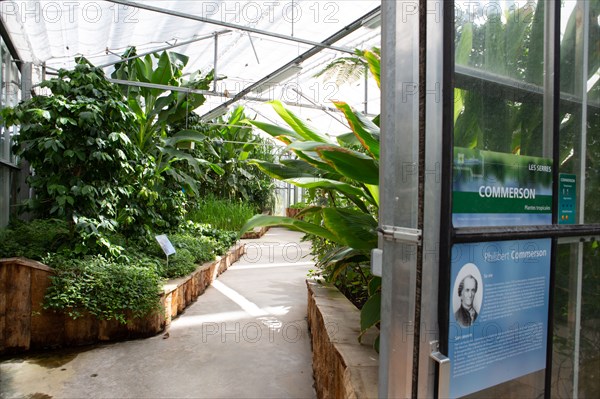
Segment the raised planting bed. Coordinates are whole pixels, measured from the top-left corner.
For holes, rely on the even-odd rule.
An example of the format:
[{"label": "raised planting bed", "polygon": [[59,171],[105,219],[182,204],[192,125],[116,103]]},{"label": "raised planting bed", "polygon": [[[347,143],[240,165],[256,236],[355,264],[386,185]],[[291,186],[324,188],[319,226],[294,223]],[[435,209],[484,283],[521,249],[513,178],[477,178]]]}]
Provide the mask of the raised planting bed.
[{"label": "raised planting bed", "polygon": [[262,226],[264,227],[257,227],[250,231],[245,232],[241,237],[241,239],[256,239],[260,238],[268,231],[270,227],[266,226]]},{"label": "raised planting bed", "polygon": [[160,301],[164,311],[147,317],[134,319],[123,325],[115,320],[105,321],[88,314],[75,320],[62,313],[43,309],[44,295],[50,283],[49,277],[53,273],[53,269],[39,262],[23,258],[0,259],[0,354],[21,352],[29,350],[91,344],[104,341],[115,341],[152,336],[162,332],[170,322],[201,294],[215,279],[244,254],[245,245],[236,245],[223,256],[200,266],[192,273],[186,277],[170,280],[166,283]]},{"label": "raised planting bed", "polygon": [[313,370],[316,390],[318,398],[336,398],[345,399],[350,398],[361,399],[378,397],[378,354],[373,348],[373,343],[376,336],[374,331],[367,332],[363,337],[362,343],[357,342],[360,331],[360,311],[334,286],[307,280],[308,294],[308,322],[311,335],[313,355]]}]

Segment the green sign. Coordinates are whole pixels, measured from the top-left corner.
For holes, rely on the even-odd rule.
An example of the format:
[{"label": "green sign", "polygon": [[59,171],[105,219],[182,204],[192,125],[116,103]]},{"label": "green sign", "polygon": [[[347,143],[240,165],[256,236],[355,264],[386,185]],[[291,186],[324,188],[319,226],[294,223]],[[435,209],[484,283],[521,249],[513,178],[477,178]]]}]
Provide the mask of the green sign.
[{"label": "green sign", "polygon": [[455,147],[453,169],[453,223],[455,227],[480,226],[545,225],[552,223],[552,159],[517,155]]},{"label": "green sign", "polygon": [[560,224],[576,224],[576,180],[577,176],[573,174],[559,174],[559,197],[558,195],[559,202],[558,208],[559,213],[558,222]]}]

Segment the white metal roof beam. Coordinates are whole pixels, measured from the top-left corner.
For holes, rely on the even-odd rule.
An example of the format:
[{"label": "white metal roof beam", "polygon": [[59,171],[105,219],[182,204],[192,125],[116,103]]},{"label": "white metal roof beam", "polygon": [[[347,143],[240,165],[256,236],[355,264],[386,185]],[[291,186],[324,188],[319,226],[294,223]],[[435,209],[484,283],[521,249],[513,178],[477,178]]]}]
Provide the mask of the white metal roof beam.
[{"label": "white metal roof beam", "polygon": [[[226,108],[236,102],[243,98],[248,94],[271,80],[273,77],[278,76],[295,65],[299,64],[323,50],[324,46],[314,46],[278,69],[237,93],[232,99],[207,112],[203,117],[204,117],[219,108]],[[377,15],[381,14],[381,5],[372,10],[337,32],[322,42],[324,44],[328,44],[335,43],[358,29],[364,25],[365,21],[369,21]]]},{"label": "white metal roof beam", "polygon": [[325,48],[341,52],[354,54],[353,50],[348,48],[333,46],[324,42],[318,42],[291,36],[276,33],[254,28],[222,21],[206,18],[168,9],[148,5],[136,2],[124,0],[106,0],[113,3],[114,3],[169,15],[193,20],[205,23],[218,25],[238,30],[246,31],[262,35],[269,36],[281,39],[305,44],[318,47]]},{"label": "white metal roof beam", "polygon": [[[224,93],[206,90],[186,88],[187,87],[174,86],[151,83],[125,80],[108,78],[107,81],[116,84],[157,89],[174,91],[192,94],[199,94],[216,97],[230,97]],[[317,104],[307,104],[296,102],[282,101],[285,105],[307,108],[316,109],[331,112],[337,112],[342,113],[337,108],[329,107]],[[257,102],[261,103],[270,101],[272,99],[250,96],[245,96],[244,99],[253,102]]]},{"label": "white metal roof beam", "polygon": [[232,31],[230,30],[220,30],[222,31],[217,31],[210,34],[198,37],[171,45],[165,46],[133,56],[125,58],[121,58],[118,60],[100,65],[99,64],[98,68],[103,68],[124,62],[134,59],[143,57],[147,55],[170,49],[199,41],[217,37],[219,35],[229,33]]}]

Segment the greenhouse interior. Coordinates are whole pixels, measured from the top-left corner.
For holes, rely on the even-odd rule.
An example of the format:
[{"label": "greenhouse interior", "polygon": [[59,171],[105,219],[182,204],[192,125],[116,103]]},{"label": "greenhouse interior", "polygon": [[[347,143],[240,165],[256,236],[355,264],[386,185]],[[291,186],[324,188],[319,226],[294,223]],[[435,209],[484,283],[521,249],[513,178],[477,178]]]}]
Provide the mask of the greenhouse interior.
[{"label": "greenhouse interior", "polygon": [[600,393],[600,2],[596,0],[282,0],[7,0],[0,5],[0,399],[85,397],[302,398],[597,398]]}]

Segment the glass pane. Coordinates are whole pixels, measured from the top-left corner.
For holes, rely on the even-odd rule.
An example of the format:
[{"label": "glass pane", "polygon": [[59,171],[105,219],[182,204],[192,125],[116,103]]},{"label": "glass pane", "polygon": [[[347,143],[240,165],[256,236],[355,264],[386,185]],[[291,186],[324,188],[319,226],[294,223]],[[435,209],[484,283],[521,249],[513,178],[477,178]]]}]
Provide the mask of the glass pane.
[{"label": "glass pane", "polygon": [[544,51],[547,46],[544,40],[544,28],[546,21],[544,1],[532,2],[495,1],[477,2],[457,1],[455,5],[455,59],[453,201],[453,227],[533,225],[552,224],[551,206],[553,162],[551,158],[552,139],[546,122],[551,116],[545,115],[544,92]]},{"label": "glass pane", "polygon": [[585,223],[600,223],[600,201],[597,199],[600,192],[600,108],[596,106],[588,106],[588,117],[586,171],[585,209],[584,220]]},{"label": "glass pane", "polygon": [[455,53],[456,73],[455,106],[455,146],[524,155],[542,156],[543,124],[543,102],[544,2],[531,2],[518,4],[506,1],[484,2],[456,2],[456,30]]},{"label": "glass pane", "polygon": [[[577,391],[580,398],[594,398],[600,396],[600,380],[597,375],[600,368],[600,246],[597,241],[588,243],[563,244],[559,245],[555,279],[554,300],[554,328],[551,394],[552,398],[572,398]],[[577,335],[578,323],[581,328]]]},{"label": "glass pane", "polygon": [[600,1],[590,2],[590,15],[589,19],[590,23],[588,47],[589,53],[587,89],[588,97],[587,128],[587,136],[586,177],[585,208],[584,223],[600,223],[600,202],[597,197],[600,192],[600,44]]},{"label": "glass pane", "polygon": [[523,81],[541,86],[543,81],[544,23],[544,1],[515,2],[511,1],[498,0],[485,2],[463,1],[455,1],[456,48],[456,66],[463,66],[487,72],[491,74]]},{"label": "glass pane", "polygon": [[[562,2],[561,17],[562,22],[561,31],[561,99],[559,107],[560,133],[560,173],[573,175],[576,181],[575,216],[571,223],[580,223],[583,210],[584,223],[600,223],[600,205],[596,199],[600,189],[600,48],[597,44],[600,39],[600,2],[572,1]],[[585,38],[585,31],[582,20],[589,22],[589,36]],[[584,200],[584,209],[580,209],[582,196]],[[584,101],[588,105],[584,113]],[[588,63],[584,65],[587,56]]]}]

